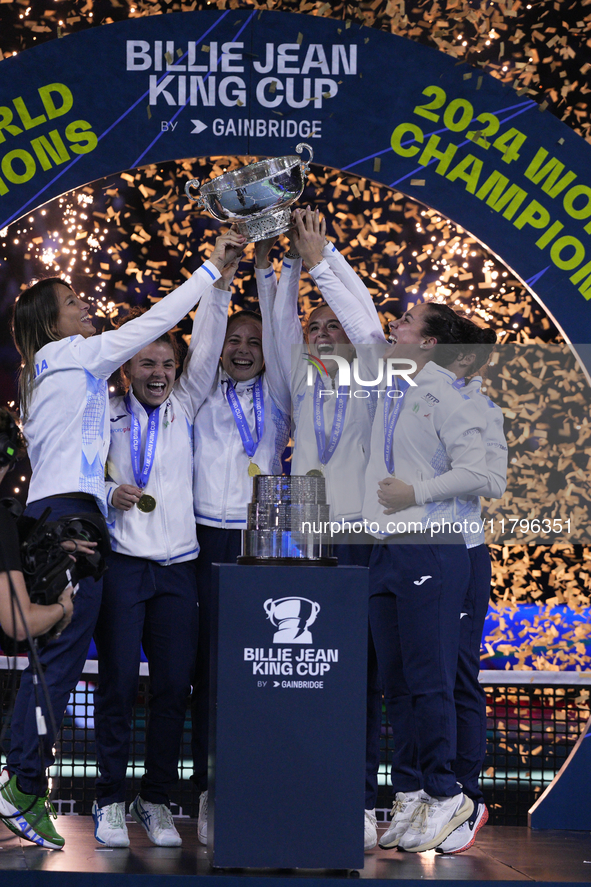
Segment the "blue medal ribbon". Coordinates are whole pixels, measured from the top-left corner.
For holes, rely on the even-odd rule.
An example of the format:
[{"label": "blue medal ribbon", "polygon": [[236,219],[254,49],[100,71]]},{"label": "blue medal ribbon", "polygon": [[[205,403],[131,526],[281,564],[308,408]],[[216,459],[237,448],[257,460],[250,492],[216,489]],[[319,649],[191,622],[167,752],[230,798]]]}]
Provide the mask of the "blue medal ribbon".
[{"label": "blue medal ribbon", "polygon": [[262,378],[259,377],[253,387],[253,405],[255,417],[256,443],[252,435],[233,383],[229,378],[226,389],[226,397],[234,417],[245,451],[249,458],[253,458],[262,439],[264,431],[264,403]]},{"label": "blue medal ribbon", "polygon": [[139,420],[133,411],[129,394],[123,399],[131,417],[130,446],[132,468],[136,485],[139,489],[143,489],[147,486],[154,461],[159,427],[159,407],[155,408],[148,416],[147,437],[144,452],[143,465],[140,466],[141,452],[141,426]]},{"label": "blue medal ribbon", "polygon": [[[404,379],[400,379],[398,389],[387,389],[384,401],[384,431],[385,435],[384,446],[384,458],[387,470],[392,476],[394,473],[394,432],[401,411],[405,393],[410,384]],[[397,390],[402,394],[397,398],[391,411],[390,406],[392,398],[388,397],[388,391]]]},{"label": "blue medal ribbon", "polygon": [[314,389],[314,401],[313,405],[314,423],[318,456],[321,464],[325,465],[329,462],[337,447],[343,432],[348,398],[347,386],[340,386],[337,393],[337,399],[330,438],[327,444],[326,439],[323,406],[320,396],[322,382],[320,374],[317,372]]}]

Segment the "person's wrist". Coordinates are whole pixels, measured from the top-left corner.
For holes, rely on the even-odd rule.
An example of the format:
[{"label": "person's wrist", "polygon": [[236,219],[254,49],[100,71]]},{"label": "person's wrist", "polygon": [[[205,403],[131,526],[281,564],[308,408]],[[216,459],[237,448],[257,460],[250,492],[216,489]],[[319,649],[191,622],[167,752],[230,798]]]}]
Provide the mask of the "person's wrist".
[{"label": "person's wrist", "polygon": [[224,262],[219,256],[213,255],[207,260],[214,265],[221,274],[225,266]]},{"label": "person's wrist", "polygon": [[324,260],[322,256],[318,257],[315,256],[310,258],[310,262],[304,259],[308,272],[312,272],[315,268],[321,264],[323,260]]},{"label": "person's wrist", "polygon": [[66,609],[64,603],[58,600],[56,603],[58,605],[62,608],[62,617],[57,621],[61,621],[67,617],[67,614]]},{"label": "person's wrist", "polygon": [[297,259],[301,258],[300,254],[295,249],[291,248],[284,254],[284,258],[291,259]]}]

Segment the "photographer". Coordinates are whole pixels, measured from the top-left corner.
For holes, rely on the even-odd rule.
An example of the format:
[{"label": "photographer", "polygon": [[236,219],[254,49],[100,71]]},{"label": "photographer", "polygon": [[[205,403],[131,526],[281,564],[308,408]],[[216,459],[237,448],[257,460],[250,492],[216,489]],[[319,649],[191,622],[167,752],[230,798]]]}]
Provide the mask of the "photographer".
[{"label": "photographer", "polygon": [[[63,590],[56,603],[47,606],[31,603],[27,591],[21,565],[19,540],[15,520],[6,508],[0,507],[0,626],[7,636],[18,641],[26,640],[27,633],[32,637],[44,634],[55,626],[59,634],[71,621],[73,611],[72,588],[70,584]],[[25,443],[16,423],[8,410],[0,407],[0,484],[25,447]]]}]

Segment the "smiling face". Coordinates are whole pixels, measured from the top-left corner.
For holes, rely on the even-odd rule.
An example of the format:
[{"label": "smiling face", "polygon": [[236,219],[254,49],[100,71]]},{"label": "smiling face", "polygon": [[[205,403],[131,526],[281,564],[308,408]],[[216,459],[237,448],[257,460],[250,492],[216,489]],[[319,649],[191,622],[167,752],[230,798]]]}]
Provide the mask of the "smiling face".
[{"label": "smiling face", "polygon": [[262,347],[262,328],[260,323],[251,317],[243,320],[237,320],[230,324],[226,336],[221,356],[222,367],[229,376],[236,382],[247,381],[259,375],[263,368],[264,362]]},{"label": "smiling face", "polygon": [[149,406],[159,406],[168,398],[174,382],[176,367],[174,351],[170,344],[158,341],[148,345],[126,363],[124,367],[125,374],[130,381],[134,394],[139,401]]},{"label": "smiling face", "polygon": [[349,361],[353,360],[354,348],[334,312],[327,306],[322,306],[311,313],[307,328],[307,340],[310,353],[321,358],[324,355],[337,354],[344,357]]},{"label": "smiling face", "polygon": [[398,319],[389,323],[390,338],[393,345],[391,353],[399,357],[416,357],[419,353],[421,346],[436,344],[436,338],[425,335],[424,324],[429,307],[426,303],[422,303],[407,311]]},{"label": "smiling face", "polygon": [[78,297],[66,284],[56,284],[54,290],[59,309],[57,325],[57,333],[63,338],[77,335],[81,335],[86,338],[94,335],[95,329],[89,311],[89,305]]}]

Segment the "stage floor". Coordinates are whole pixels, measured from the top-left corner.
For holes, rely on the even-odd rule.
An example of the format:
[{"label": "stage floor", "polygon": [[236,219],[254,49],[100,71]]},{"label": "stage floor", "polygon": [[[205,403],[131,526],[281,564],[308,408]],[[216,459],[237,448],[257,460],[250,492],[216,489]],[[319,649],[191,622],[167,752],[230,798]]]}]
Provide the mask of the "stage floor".
[{"label": "stage floor", "polygon": [[[177,887],[188,877],[261,880],[269,887],[269,879],[279,882],[295,878],[326,880],[347,878],[347,873],[297,870],[213,870],[208,863],[206,848],[197,842],[195,820],[175,820],[183,841],[182,848],[159,848],[152,845],[141,827],[132,821],[127,821],[132,846],[126,850],[101,848],[94,839],[92,818],[84,816],[63,816],[58,819],[58,830],[67,840],[63,851],[44,850],[11,834],[4,826],[0,825],[0,882],[3,887],[26,887],[53,882],[62,885],[112,885],[126,884],[142,887],[171,883]],[[396,879],[412,882],[428,879],[466,882],[474,881],[503,882],[503,887],[509,887],[507,882],[580,883],[591,881],[591,836],[590,832],[538,831],[515,827],[486,826],[480,832],[476,843],[471,849],[457,856],[444,856],[433,851],[417,854],[376,849],[365,854],[365,864],[358,877],[380,882]]]}]

